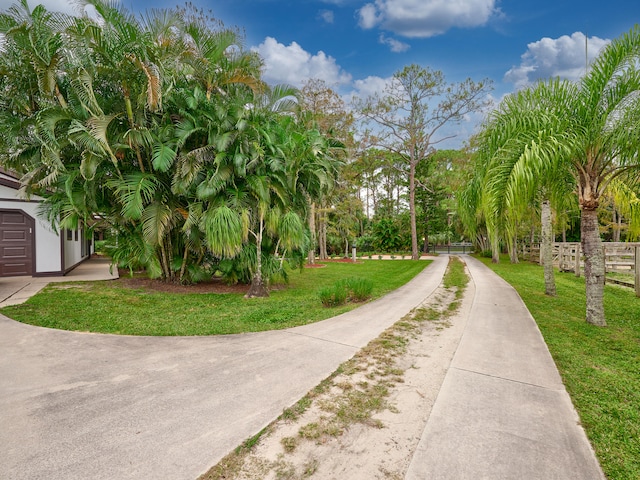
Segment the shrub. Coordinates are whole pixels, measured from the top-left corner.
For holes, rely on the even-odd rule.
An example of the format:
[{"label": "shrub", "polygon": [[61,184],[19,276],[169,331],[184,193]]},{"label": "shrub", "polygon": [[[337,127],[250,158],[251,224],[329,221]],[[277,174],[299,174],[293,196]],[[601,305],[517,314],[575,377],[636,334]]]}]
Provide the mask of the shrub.
[{"label": "shrub", "polygon": [[347,290],[342,282],[338,282],[333,285],[325,287],[320,290],[319,295],[322,304],[326,307],[331,307],[338,306],[342,305],[346,303],[348,294]]},{"label": "shrub", "polygon": [[331,286],[322,288],[319,292],[319,297],[322,304],[326,307],[331,307],[343,305],[348,301],[357,302],[362,302],[370,298],[373,290],[373,284],[369,279],[359,278],[349,278],[338,281]]},{"label": "shrub", "polygon": [[356,277],[358,278],[351,278],[346,280],[345,283],[350,293],[350,299],[356,302],[362,302],[370,298],[373,290],[373,283],[368,279],[362,278]]}]

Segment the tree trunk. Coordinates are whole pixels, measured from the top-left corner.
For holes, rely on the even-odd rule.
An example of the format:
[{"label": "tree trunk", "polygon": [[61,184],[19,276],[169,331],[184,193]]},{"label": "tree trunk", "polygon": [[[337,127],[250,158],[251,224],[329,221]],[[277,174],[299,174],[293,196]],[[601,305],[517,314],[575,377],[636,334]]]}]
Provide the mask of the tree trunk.
[{"label": "tree trunk", "polygon": [[492,262],[492,263],[497,264],[500,262],[500,256],[499,258],[500,252],[499,239],[496,238],[491,240]]},{"label": "tree trunk", "polygon": [[262,276],[262,259],[261,248],[264,225],[263,215],[261,214],[257,233],[255,237],[256,239],[256,269],[251,282],[249,290],[245,296],[245,298],[263,297],[269,297],[268,289],[267,289]]},{"label": "tree trunk", "polygon": [[327,253],[326,238],[326,220],[323,212],[319,219],[319,256],[320,260],[326,260],[328,257]]},{"label": "tree trunk", "polygon": [[510,259],[510,263],[513,264],[517,264],[519,263],[517,247],[517,239],[515,236],[510,243],[509,253]]},{"label": "tree trunk", "polygon": [[419,258],[417,236],[416,216],[415,201],[415,171],[416,167],[415,162],[412,161],[410,166],[409,183],[409,199],[410,215],[411,231],[412,253],[412,260],[418,260]]},{"label": "tree trunk", "polygon": [[541,220],[542,229],[541,236],[541,241],[542,257],[544,270],[545,294],[551,296],[556,296],[556,289],[553,266],[552,239],[552,217],[550,204],[549,200],[542,201]]},{"label": "tree trunk", "polygon": [[308,223],[311,237],[310,240],[311,243],[309,252],[308,253],[308,264],[315,265],[315,252],[317,241],[316,229],[315,216],[315,202],[310,202],[309,216]]},{"label": "tree trunk", "polygon": [[613,242],[620,242],[621,234],[622,220],[622,216],[619,214],[614,205],[613,210]]},{"label": "tree trunk", "polygon": [[601,242],[596,208],[586,208],[583,204],[581,207],[581,242],[585,263],[584,269],[585,277],[586,299],[586,322],[598,326],[606,326],[603,303],[605,276],[604,254]]},{"label": "tree trunk", "polygon": [[179,275],[179,283],[182,284],[184,280],[184,277],[186,269],[188,257],[189,249],[187,245],[185,245],[184,248],[183,256]]}]

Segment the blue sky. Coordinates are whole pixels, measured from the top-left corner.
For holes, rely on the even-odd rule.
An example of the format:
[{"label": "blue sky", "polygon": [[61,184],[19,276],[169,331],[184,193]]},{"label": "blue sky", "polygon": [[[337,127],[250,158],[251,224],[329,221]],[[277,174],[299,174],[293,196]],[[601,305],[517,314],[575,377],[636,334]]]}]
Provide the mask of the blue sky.
[{"label": "blue sky", "polygon": [[[355,92],[364,95],[380,89],[386,80],[404,66],[414,63],[443,71],[448,81],[492,79],[495,87],[493,95],[497,101],[504,95],[541,78],[557,76],[576,80],[585,71],[585,33],[588,38],[588,55],[591,59],[603,45],[632,28],[640,19],[640,2],[634,0],[274,0],[191,0],[195,5],[208,9],[227,26],[241,28],[245,34],[245,47],[257,50],[265,60],[265,79],[271,83],[289,83],[299,87],[307,78],[321,78],[345,97]],[[130,10],[141,11],[150,7],[174,7],[180,0],[135,1],[123,0]],[[42,0],[49,9],[71,11],[68,0]],[[458,143],[471,133],[479,118],[469,118],[468,125],[460,126]],[[0,9],[6,9],[12,1],[0,0]]]}]

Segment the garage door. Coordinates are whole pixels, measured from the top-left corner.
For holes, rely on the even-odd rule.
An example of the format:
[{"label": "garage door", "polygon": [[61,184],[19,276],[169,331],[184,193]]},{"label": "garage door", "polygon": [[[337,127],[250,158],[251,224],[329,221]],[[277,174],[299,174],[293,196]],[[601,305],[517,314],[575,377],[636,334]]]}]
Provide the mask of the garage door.
[{"label": "garage door", "polygon": [[33,271],[32,267],[33,263],[33,221],[22,212],[12,211],[4,211],[0,210],[0,276],[32,275]]}]

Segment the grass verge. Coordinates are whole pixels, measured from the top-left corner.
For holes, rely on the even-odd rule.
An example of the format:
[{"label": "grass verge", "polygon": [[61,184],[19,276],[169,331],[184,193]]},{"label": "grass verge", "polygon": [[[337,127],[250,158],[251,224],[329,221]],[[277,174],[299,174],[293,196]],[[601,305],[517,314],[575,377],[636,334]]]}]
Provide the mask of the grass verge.
[{"label": "grass verge", "polygon": [[52,284],[23,304],[2,308],[0,313],[16,320],[35,325],[66,330],[133,335],[185,336],[227,334],[281,329],[319,321],[355,308],[358,304],[352,303],[330,309],[323,307],[318,298],[318,290],[344,278],[356,276],[369,279],[373,285],[371,298],[377,298],[405,284],[426,267],[431,262],[406,260],[391,262],[367,261],[355,264],[341,263],[329,263],[323,268],[291,272],[289,285],[282,289],[272,291],[269,298],[245,299],[242,294],[175,294],[123,287],[116,281]]},{"label": "grass verge", "polygon": [[496,265],[485,259],[481,259],[493,270],[515,287],[538,324],[606,475],[611,480],[639,479],[640,473],[640,299],[635,297],[633,290],[616,286],[605,286],[605,310],[608,327],[602,329],[585,323],[585,293],[584,278],[576,278],[572,273],[556,273],[557,297],[545,297],[542,266],[525,263],[513,265],[506,261]]}]

